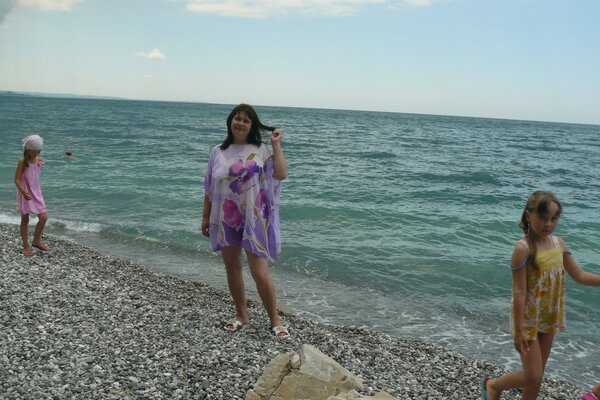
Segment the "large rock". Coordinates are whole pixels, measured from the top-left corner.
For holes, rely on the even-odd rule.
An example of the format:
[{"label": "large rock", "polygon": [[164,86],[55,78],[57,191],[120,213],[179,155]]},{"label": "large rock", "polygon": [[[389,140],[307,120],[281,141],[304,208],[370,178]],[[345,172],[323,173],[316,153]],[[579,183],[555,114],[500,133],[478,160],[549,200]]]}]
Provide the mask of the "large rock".
[{"label": "large rock", "polygon": [[347,400],[370,399],[395,399],[386,393],[380,393],[373,397],[362,397],[356,390],[362,389],[362,382],[343,367],[311,345],[304,344],[299,353],[287,353],[276,356],[267,366],[264,373],[258,380],[254,388],[248,391],[245,400]]}]

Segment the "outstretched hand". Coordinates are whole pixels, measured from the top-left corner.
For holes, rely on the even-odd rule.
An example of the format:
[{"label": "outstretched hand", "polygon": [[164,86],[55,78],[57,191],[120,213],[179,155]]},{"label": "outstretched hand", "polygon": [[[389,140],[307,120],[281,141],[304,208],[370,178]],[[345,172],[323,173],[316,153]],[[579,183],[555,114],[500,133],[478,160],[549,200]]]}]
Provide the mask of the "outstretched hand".
[{"label": "outstretched hand", "polygon": [[281,143],[282,139],[282,133],[280,129],[276,128],[276,129],[272,131],[270,136],[271,142],[272,144]]}]

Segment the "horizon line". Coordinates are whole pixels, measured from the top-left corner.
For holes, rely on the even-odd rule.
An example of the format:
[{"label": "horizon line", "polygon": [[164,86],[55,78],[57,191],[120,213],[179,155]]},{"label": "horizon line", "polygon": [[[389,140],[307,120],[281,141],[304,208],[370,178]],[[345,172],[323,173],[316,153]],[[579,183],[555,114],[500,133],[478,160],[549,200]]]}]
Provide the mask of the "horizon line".
[{"label": "horizon line", "polygon": [[[93,95],[49,92],[33,92],[10,90],[0,90],[0,96],[30,97],[70,99],[106,100],[111,101],[140,101],[153,102],[176,103],[201,104],[226,105],[234,105],[237,103],[220,103],[204,101],[190,100],[170,100],[148,99],[142,99],[114,96]],[[342,111],[368,112],[377,113],[399,114],[414,115],[433,116],[457,118],[468,118],[510,121],[523,122],[564,124],[594,126],[600,126],[600,123],[569,122],[561,121],[550,121],[527,119],[522,119],[499,117],[479,116],[423,113],[396,111],[368,110],[369,109],[350,109],[326,107],[302,106],[289,106],[258,104],[253,104],[253,106],[260,107],[269,107],[292,108],[321,110]]]}]

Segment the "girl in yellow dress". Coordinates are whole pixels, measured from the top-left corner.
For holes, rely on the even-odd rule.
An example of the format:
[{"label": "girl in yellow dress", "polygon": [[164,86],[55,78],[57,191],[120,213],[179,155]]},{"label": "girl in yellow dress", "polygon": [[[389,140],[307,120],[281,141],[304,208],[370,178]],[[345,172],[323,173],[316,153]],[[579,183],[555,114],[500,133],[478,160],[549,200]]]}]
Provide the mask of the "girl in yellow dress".
[{"label": "girl in yellow dress", "polygon": [[528,199],[522,215],[520,226],[523,230],[525,236],[515,244],[511,262],[513,277],[511,320],[511,329],[514,340],[514,345],[521,358],[523,370],[509,373],[495,379],[485,378],[482,386],[483,400],[500,400],[502,391],[513,388],[523,388],[522,400],[537,400],[546,363],[550,354],[555,333],[565,330],[565,270],[574,281],[584,285],[600,286],[600,275],[582,271],[576,262],[563,239],[552,235],[558,224],[562,209],[561,203],[553,193],[546,191],[536,191]]}]

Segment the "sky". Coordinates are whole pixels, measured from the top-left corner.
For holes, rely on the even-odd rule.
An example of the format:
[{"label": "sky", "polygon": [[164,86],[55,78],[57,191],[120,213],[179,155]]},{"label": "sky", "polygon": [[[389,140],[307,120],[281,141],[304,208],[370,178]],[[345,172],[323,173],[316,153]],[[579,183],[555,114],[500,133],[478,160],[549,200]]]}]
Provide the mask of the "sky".
[{"label": "sky", "polygon": [[187,0],[0,0],[0,90],[124,97],[132,99],[221,103],[360,110],[600,124],[600,0]]}]

